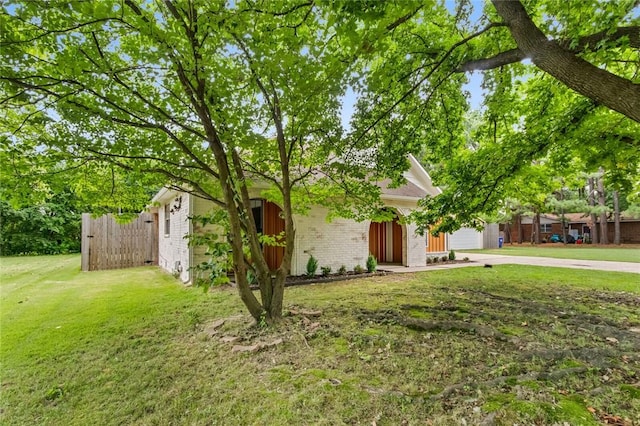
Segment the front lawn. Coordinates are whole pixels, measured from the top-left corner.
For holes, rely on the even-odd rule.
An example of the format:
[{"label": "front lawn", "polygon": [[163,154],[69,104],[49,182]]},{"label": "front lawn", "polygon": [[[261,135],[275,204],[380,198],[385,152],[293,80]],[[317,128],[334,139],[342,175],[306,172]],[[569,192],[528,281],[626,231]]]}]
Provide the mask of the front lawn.
[{"label": "front lawn", "polygon": [[627,247],[588,245],[584,244],[580,245],[555,243],[556,244],[548,244],[532,245],[528,244],[518,245],[506,245],[499,249],[467,250],[460,250],[460,253],[467,252],[493,254],[515,256],[524,256],[558,258],[564,259],[585,260],[597,260],[608,261],[631,262],[640,263],[640,246],[625,246]]},{"label": "front lawn", "polygon": [[198,288],[186,288],[156,268],[81,273],[78,256],[0,258],[2,399],[0,403],[0,423],[8,425],[225,424],[287,425],[292,424],[436,424],[549,424],[596,425],[605,422],[631,425],[640,421],[640,291],[635,274],[556,269],[552,275],[544,268],[509,265],[401,274],[287,289],[285,301],[291,314],[275,329],[253,327],[233,289],[217,289],[205,294]]}]

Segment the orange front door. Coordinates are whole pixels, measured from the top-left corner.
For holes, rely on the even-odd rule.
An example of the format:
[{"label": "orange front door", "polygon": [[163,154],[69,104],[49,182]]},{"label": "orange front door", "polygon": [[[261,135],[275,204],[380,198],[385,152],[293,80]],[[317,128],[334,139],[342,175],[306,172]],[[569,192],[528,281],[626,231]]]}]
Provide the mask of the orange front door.
[{"label": "orange front door", "polygon": [[402,263],[402,229],[396,218],[391,222],[372,222],[369,231],[369,252],[375,257],[379,263]]},{"label": "orange front door", "polygon": [[[285,228],[284,220],[281,216],[282,211],[279,206],[271,202],[265,200],[263,203],[263,235],[278,236]],[[273,270],[277,269],[281,264],[284,254],[284,247],[278,246],[271,246],[263,245],[263,252],[267,263],[270,269]]]}]

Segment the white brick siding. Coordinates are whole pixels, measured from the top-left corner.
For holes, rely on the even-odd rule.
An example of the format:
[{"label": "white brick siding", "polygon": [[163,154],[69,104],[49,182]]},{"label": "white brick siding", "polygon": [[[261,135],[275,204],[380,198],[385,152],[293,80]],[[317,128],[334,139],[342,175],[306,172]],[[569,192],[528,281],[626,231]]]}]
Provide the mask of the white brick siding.
[{"label": "white brick siding", "polygon": [[[217,208],[213,203],[198,197],[192,197],[192,205],[193,215],[204,215],[212,212],[213,209]],[[203,232],[212,232],[217,234],[223,238],[225,231],[224,231],[221,226],[210,224],[203,226],[195,221],[192,225],[192,229],[194,233]],[[205,246],[197,246],[192,247],[193,255],[193,266],[210,260],[210,256],[205,254],[207,247]]]},{"label": "white brick siding", "polygon": [[[184,237],[190,233],[190,222],[188,219],[190,208],[190,196],[187,194],[179,194],[173,193],[170,198],[163,200],[158,212],[159,218],[159,266],[163,269],[173,274],[178,273],[179,279],[186,283],[190,281],[190,275],[189,271],[190,263],[190,250],[188,246],[188,240]],[[170,230],[169,235],[165,235],[165,205],[170,204],[170,209],[174,210],[170,215]],[[182,200],[179,210],[174,209],[176,196],[181,196]]]},{"label": "white brick siding", "polygon": [[349,219],[335,219],[329,224],[326,220],[328,210],[321,207],[313,207],[306,216],[294,215],[294,222],[296,233],[291,272],[292,275],[301,275],[306,273],[306,266],[310,256],[313,255],[318,261],[319,266],[317,273],[321,272],[320,267],[329,265],[334,273],[343,265],[349,270],[353,270],[356,265],[365,266],[368,255],[368,242],[369,222],[363,222],[359,223]]},{"label": "white brick siding", "polygon": [[[426,236],[421,236],[416,233],[417,226],[414,224],[406,224],[407,246],[406,244],[407,249],[405,253],[403,253],[403,264],[408,267],[423,266],[426,264]],[[403,233],[403,239],[405,236],[404,231]],[[404,251],[404,244],[403,249]]]},{"label": "white brick siding", "polygon": [[[320,267],[328,266],[336,273],[343,264],[350,271],[357,265],[365,267],[369,251],[369,221],[359,222],[349,219],[336,218],[331,222],[326,221],[328,209],[317,206],[310,209],[308,215],[294,215],[294,226],[296,230],[295,245],[292,260],[291,275],[302,275],[306,273],[306,265],[311,254],[318,259],[319,267],[317,273],[321,273]],[[172,192],[163,199],[158,210],[159,220],[159,266],[171,273],[179,273],[179,278],[184,282],[188,282],[194,277],[188,267],[209,260],[205,253],[206,247],[189,247],[185,236],[192,232],[204,231],[199,225],[191,222],[187,218],[192,214],[203,215],[215,207],[213,203],[183,193],[181,207],[170,214],[170,235],[164,235],[164,205],[168,202],[172,208],[178,195]],[[403,266],[423,266],[426,262],[426,238],[415,233],[416,224],[402,224],[403,244]],[[388,202],[389,207],[394,208],[402,217],[411,211],[411,202]],[[216,231],[215,225],[208,225],[206,229]],[[222,235],[223,231],[216,229]]]}]

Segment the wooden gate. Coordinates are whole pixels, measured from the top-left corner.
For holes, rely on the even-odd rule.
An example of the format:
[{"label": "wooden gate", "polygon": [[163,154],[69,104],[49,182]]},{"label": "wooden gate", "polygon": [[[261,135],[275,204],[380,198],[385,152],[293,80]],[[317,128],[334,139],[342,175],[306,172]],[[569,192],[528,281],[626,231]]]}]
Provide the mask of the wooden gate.
[{"label": "wooden gate", "polygon": [[83,213],[82,218],[81,265],[83,271],[127,268],[132,267],[158,264],[158,225],[157,216],[149,213],[141,213],[137,219],[129,223],[123,224],[118,224],[110,213],[94,220],[89,213]]}]

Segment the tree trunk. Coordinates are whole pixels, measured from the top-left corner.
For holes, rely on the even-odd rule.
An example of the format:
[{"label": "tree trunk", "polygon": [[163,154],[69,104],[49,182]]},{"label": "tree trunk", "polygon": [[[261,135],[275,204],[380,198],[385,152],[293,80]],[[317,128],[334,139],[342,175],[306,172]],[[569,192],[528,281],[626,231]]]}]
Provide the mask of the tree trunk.
[{"label": "tree trunk", "polygon": [[616,245],[621,245],[620,224],[619,198],[619,192],[617,190],[613,192],[614,214],[614,239],[613,243]]},{"label": "tree trunk", "polygon": [[593,211],[596,205],[595,196],[595,179],[591,176],[588,180],[589,193],[588,200],[589,204],[592,208],[592,213],[591,211],[590,218],[592,223],[590,227],[591,234],[590,239],[592,244],[597,244],[599,240],[598,236],[598,232],[597,215]]},{"label": "tree trunk", "polygon": [[600,167],[600,176],[597,181],[598,191],[598,202],[603,211],[600,215],[600,244],[604,245],[608,244],[608,236],[607,217],[607,213],[603,210],[606,206],[605,200],[604,183],[603,169]]},{"label": "tree trunk", "polygon": [[564,202],[564,192],[561,188],[560,193],[560,197],[562,205],[561,210],[561,225],[562,229],[563,245],[567,245],[567,233],[565,223]]},{"label": "tree trunk", "polygon": [[507,243],[511,243],[511,237],[510,224],[509,222],[505,222],[504,227],[504,242]]},{"label": "tree trunk", "polygon": [[518,236],[517,240],[518,244],[522,244],[523,242],[523,229],[522,222],[521,218],[522,218],[521,214],[518,214],[517,217],[517,222]]},{"label": "tree trunk", "polygon": [[531,242],[533,244],[540,244],[540,213],[536,212],[533,217],[532,219]]},{"label": "tree trunk", "polygon": [[518,47],[537,67],[557,79],[576,92],[591,99],[597,103],[619,112],[640,123],[640,85],[611,73],[592,64],[562,47],[555,40],[550,40],[535,24],[520,1],[512,0],[492,0],[493,5],[508,27],[510,32]]}]

